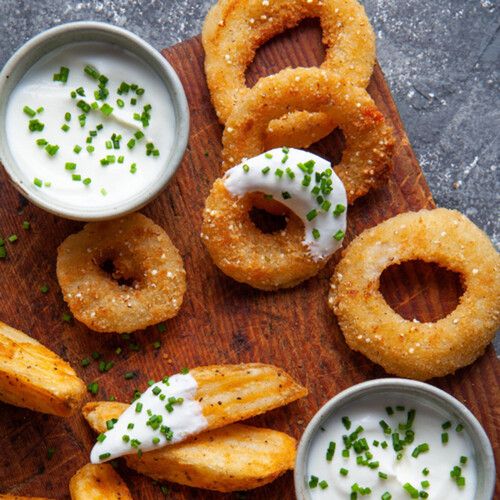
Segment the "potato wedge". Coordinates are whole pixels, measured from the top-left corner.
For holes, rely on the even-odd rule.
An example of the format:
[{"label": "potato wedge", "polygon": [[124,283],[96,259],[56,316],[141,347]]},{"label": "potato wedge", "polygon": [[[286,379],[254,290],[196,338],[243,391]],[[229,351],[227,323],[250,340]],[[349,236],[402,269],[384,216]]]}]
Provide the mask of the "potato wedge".
[{"label": "potato wedge", "polygon": [[107,464],[87,464],[77,471],[70,481],[69,487],[72,500],[132,500],[131,494],[125,483],[111,465]]},{"label": "potato wedge", "polygon": [[[268,483],[294,467],[296,448],[296,440],[284,433],[268,429],[261,429],[242,424],[231,424],[220,428],[204,432],[186,441],[144,453],[140,459],[135,455],[124,456],[126,463],[131,468],[156,480],[166,480],[190,486],[224,492],[252,489]],[[126,403],[88,403],[83,409],[84,416],[96,432],[106,432],[106,420],[117,419],[128,406]]]},{"label": "potato wedge", "polygon": [[299,385],[284,371],[274,366],[258,363],[234,365],[216,365],[191,369],[190,373],[198,383],[197,398],[202,406],[204,415],[208,422],[208,429],[212,429],[261,414],[278,407],[282,406],[307,395],[308,390]]},{"label": "potato wedge", "polygon": [[0,400],[13,405],[59,416],[69,416],[81,405],[86,389],[84,382],[78,378],[71,366],[37,341],[20,331],[0,322]]}]

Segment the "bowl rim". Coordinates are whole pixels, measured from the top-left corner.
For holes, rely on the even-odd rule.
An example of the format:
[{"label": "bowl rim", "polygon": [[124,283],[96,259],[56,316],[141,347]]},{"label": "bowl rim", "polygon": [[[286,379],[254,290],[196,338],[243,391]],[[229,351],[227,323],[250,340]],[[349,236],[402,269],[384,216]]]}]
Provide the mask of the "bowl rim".
[{"label": "bowl rim", "polygon": [[[10,181],[19,192],[34,204],[48,212],[69,219],[85,221],[94,221],[112,219],[137,211],[158,196],[176,172],[185,154],[189,138],[190,118],[188,102],[181,82],[177,74],[165,57],[157,50],[137,35],[121,27],[104,22],[92,21],[76,21],[55,26],[40,33],[23,44],[8,60],[0,73],[0,119],[4,124],[7,105],[10,95],[17,84],[36,61],[34,54],[44,55],[56,49],[55,40],[63,41],[56,47],[77,43],[101,42],[114,44],[127,50],[140,57],[160,78],[171,97],[174,109],[175,121],[174,138],[169,156],[163,161],[161,174],[138,194],[129,199],[97,208],[77,206],[51,199],[44,193],[40,193],[15,171],[19,169],[10,151],[5,131],[6,127],[0,126],[0,160],[8,175]],[[83,39],[77,37],[85,35]]]},{"label": "bowl rim", "polygon": [[[493,500],[496,474],[494,456],[491,444],[485,431],[471,411],[457,399],[441,389],[426,383],[414,380],[393,378],[383,378],[360,383],[343,390],[325,403],[312,418],[306,428],[300,440],[296,457],[294,473],[294,483],[297,500],[312,500],[306,484],[307,462],[308,454],[314,437],[319,429],[332,413],[337,411],[343,406],[361,398],[381,394],[387,395],[388,391],[413,396],[440,406],[446,411],[460,415],[461,420],[465,423],[474,447],[478,464],[478,487],[475,494],[474,500]],[[483,474],[479,474],[481,470]]]}]

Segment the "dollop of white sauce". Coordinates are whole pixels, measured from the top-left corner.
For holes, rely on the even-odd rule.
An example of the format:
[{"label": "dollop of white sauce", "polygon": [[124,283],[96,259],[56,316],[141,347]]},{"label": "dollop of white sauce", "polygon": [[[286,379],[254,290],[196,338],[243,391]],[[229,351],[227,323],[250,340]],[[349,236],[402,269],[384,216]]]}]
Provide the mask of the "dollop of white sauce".
[{"label": "dollop of white sauce", "polygon": [[[47,54],[32,66],[18,83],[9,99],[6,112],[7,136],[10,151],[25,175],[22,183],[33,186],[35,177],[41,181],[40,191],[60,203],[86,207],[101,207],[126,201],[145,191],[160,178],[163,160],[169,157],[172,148],[176,121],[171,97],[163,82],[150,66],[130,52],[115,45],[97,42],[83,42],[65,45]],[[109,94],[106,100],[97,100],[94,94],[100,83],[83,71],[88,64],[110,79],[106,84]],[[119,95],[117,91],[122,82],[134,84],[145,91],[141,96],[132,90]],[[145,127],[141,121],[134,119],[134,113],[141,115],[147,105],[151,105],[149,126]],[[37,144],[38,138],[60,147],[54,156],[50,156],[43,146]],[[70,69],[67,82],[53,81],[53,76],[60,72],[61,66]],[[122,136],[119,149],[109,149],[105,146],[113,134]],[[76,105],[81,100],[90,105],[96,101],[99,107],[86,113]],[[29,120],[38,119],[44,126],[42,131],[29,131]],[[146,155],[147,143],[153,143],[160,156]],[[99,109],[106,102],[115,110],[108,116]],[[31,118],[23,110],[26,105],[34,111],[44,109]],[[86,95],[72,98],[70,93],[82,87]],[[100,160],[115,155],[115,161],[103,166]],[[78,116],[86,115],[85,125],[81,126]],[[66,169],[66,163],[76,163],[74,170]],[[133,134],[139,131],[145,136],[137,140]],[[126,145],[131,139],[136,143],[132,149]],[[72,174],[80,175],[81,180],[73,180]],[[72,115],[68,122],[64,117],[68,112]],[[82,149],[79,153],[74,152],[75,145]],[[92,179],[88,185],[83,183],[83,179]],[[123,101],[123,108],[116,103],[118,99]],[[96,149],[92,152],[87,151],[87,145]],[[70,128],[65,132],[61,129],[65,125]],[[95,136],[88,135],[90,131],[96,132]],[[123,164],[117,161],[123,155]],[[95,128],[102,124],[101,131]],[[136,100],[135,106],[130,102]],[[86,141],[91,137],[92,143]]]},{"label": "dollop of white sauce", "polygon": [[[195,379],[189,374],[177,374],[165,380],[154,384],[137,399],[119,418],[112,428],[105,433],[102,442],[97,442],[91,452],[90,459],[92,463],[101,463],[125,455],[157,449],[183,440],[202,431],[207,428],[207,421],[203,415],[201,406],[196,399],[198,385]],[[151,423],[152,416],[156,422],[161,421],[157,429]],[[169,398],[182,399],[182,402],[169,403]],[[166,408],[170,404],[171,412]],[[168,435],[170,430],[170,440]]]},{"label": "dollop of white sauce", "polygon": [[[443,411],[413,401],[409,398],[388,399],[383,401],[376,397],[356,401],[329,417],[315,437],[309,451],[307,466],[307,483],[313,475],[320,481],[326,481],[328,485],[324,490],[319,485],[308,489],[312,500],[337,499],[349,499],[353,484],[371,489],[371,494],[367,496],[358,494],[358,498],[380,498],[386,491],[392,495],[392,500],[408,500],[411,496],[402,486],[408,483],[418,490],[427,492],[430,499],[474,500],[477,483],[477,468],[474,450],[467,428],[457,433],[456,428],[459,423]],[[351,446],[348,457],[342,457],[342,451],[345,447],[343,437],[354,432],[358,426],[364,427],[358,438],[365,438],[369,446],[369,451],[373,456],[368,462],[380,462],[377,468],[357,464],[356,457],[366,458],[365,451],[358,454]],[[406,445],[401,452],[394,451],[391,434],[385,434],[379,423],[383,419],[394,432],[398,432],[403,440],[406,431],[397,429],[399,423],[406,424],[409,409],[416,409],[415,419],[411,428],[415,433],[413,443]],[[454,479],[450,477],[450,471],[456,466],[461,467],[461,474],[466,480],[465,486],[459,487]],[[414,449],[422,443],[429,444],[429,451],[420,452],[416,458],[412,456]],[[327,462],[326,455],[331,440],[336,444],[333,460]],[[352,426],[348,431],[342,423],[343,416],[348,416]],[[441,433],[448,433],[448,442],[444,445],[441,441]],[[441,425],[449,420],[453,425],[445,431]],[[385,407],[390,407],[395,411],[391,417],[386,412]],[[379,471],[388,475],[387,479],[379,478]],[[404,405],[405,411],[395,410],[398,405]],[[467,457],[466,464],[459,463],[462,456]],[[421,486],[423,481],[429,481],[429,487]],[[340,469],[348,470],[347,475],[341,475]],[[429,471],[428,476],[421,473],[426,467]],[[388,446],[384,449],[380,444],[385,441]],[[397,461],[397,454],[402,452],[402,458]],[[379,442],[378,447],[373,444],[374,440]]]},{"label": "dollop of white sauce", "polygon": [[[231,195],[240,198],[251,192],[261,192],[286,206],[303,221],[305,228],[305,237],[303,241],[312,259],[316,261],[329,258],[341,245],[346,226],[347,200],[345,188],[327,160],[306,151],[290,148],[277,148],[247,160],[228,170],[224,178],[224,185]],[[335,216],[334,211],[340,205],[344,210]],[[324,190],[327,183],[329,188]],[[314,210],[316,215],[311,217]]]}]

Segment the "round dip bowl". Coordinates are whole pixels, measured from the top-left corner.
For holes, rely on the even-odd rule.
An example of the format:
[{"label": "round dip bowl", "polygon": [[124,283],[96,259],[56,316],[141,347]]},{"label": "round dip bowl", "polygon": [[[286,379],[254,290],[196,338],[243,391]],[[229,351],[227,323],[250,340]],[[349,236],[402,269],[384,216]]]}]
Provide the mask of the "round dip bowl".
[{"label": "round dip bowl", "polygon": [[[124,29],[104,23],[94,22],[76,22],[58,26],[41,33],[22,46],[8,61],[0,74],[0,160],[8,174],[13,185],[22,195],[41,208],[56,215],[70,219],[89,221],[112,219],[136,211],[154,199],[162,190],[174,174],[181,162],[185,152],[189,136],[189,108],[182,84],[174,70],[161,54],[147,43],[137,36]],[[158,172],[155,178],[125,199],[107,202],[97,206],[56,199],[50,195],[50,189],[41,189],[34,184],[32,176],[28,177],[15,159],[8,141],[7,110],[9,99],[16,86],[33,65],[47,54],[69,44],[84,42],[101,42],[126,50],[135,56],[151,69],[158,76],[171,98],[173,109],[174,123],[164,124],[172,128],[173,139],[169,153],[158,157]],[[141,78],[137,74],[131,78]],[[123,154],[118,151],[111,151],[117,154]],[[124,151],[127,149],[123,143]]]},{"label": "round dip bowl", "polygon": [[[407,404],[421,405],[444,416],[448,416],[450,421],[461,423],[471,443],[476,464],[477,484],[472,500],[492,500],[495,486],[495,467],[493,451],[485,431],[471,412],[455,398],[443,391],[428,384],[421,382],[404,379],[379,379],[358,384],[341,392],[326,403],[316,414],[309,423],[304,432],[299,444],[296,459],[294,477],[296,496],[298,500],[312,500],[313,496],[310,492],[309,483],[308,461],[315,437],[325,430],[327,423],[332,416],[341,418],[349,414],[348,407],[365,402],[370,410],[369,403],[380,397],[381,401],[394,400],[400,398]],[[344,443],[336,441],[335,455],[339,457]],[[344,499],[331,491],[324,498],[331,500]],[[415,435],[415,442],[407,447],[413,450],[420,442]],[[348,435],[354,430],[355,424],[353,420],[352,429],[342,431]],[[390,448],[392,445],[390,433],[386,438]],[[380,498],[373,493],[368,498]],[[327,461],[324,452],[320,459]],[[454,426],[446,432],[454,432]],[[405,491],[405,498],[411,498]],[[366,498],[358,493],[358,498]],[[330,485],[324,492],[332,489]],[[317,487],[312,491],[321,489]],[[351,448],[351,454],[355,453]]]}]

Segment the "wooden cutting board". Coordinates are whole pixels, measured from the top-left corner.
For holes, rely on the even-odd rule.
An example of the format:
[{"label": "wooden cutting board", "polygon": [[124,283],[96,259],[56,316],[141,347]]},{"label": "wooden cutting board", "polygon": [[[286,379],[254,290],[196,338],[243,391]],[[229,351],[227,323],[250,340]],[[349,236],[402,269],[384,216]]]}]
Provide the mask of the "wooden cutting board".
[{"label": "wooden cutting board", "polygon": [[[188,149],[180,169],[162,195],[141,211],[165,228],[181,252],[187,272],[188,290],[179,315],[166,323],[167,331],[161,334],[155,326],[131,336],[140,347],[139,351],[130,350],[128,341],[115,334],[97,334],[76,321],[64,322],[61,315],[68,312],[55,277],[56,249],[66,236],[80,229],[83,224],[55,217],[28,203],[10,185],[3,169],[0,173],[0,238],[18,234],[18,241],[7,245],[8,257],[0,262],[0,319],[36,338],[71,363],[86,382],[99,381],[98,397],[86,396],[86,402],[115,396],[119,401],[129,401],[135,387],[145,388],[147,381],[180,371],[181,367],[221,363],[264,362],[281,366],[311,391],[307,398],[252,420],[253,424],[286,431],[298,439],[318,407],[340,391],[362,381],[386,376],[383,370],[347,347],[331,310],[327,306],[329,279],[339,258],[337,254],[320,274],[295,288],[274,293],[261,292],[227,278],[213,264],[199,238],[203,203],[215,179],[220,175],[221,129],[211,105],[203,71],[203,52],[199,36],[162,51],[178,73],[185,88],[191,111],[191,133]],[[0,493],[7,493],[67,499],[69,478],[87,461],[95,436],[80,414],[69,420],[39,414],[0,403]],[[362,198],[349,209],[347,243],[365,229],[401,212],[435,207],[378,64],[368,90],[394,129],[397,143],[394,171],[387,186]],[[424,321],[436,320],[454,308],[461,293],[459,277],[436,266],[413,262],[384,272],[381,289],[390,304],[402,315]],[[500,464],[499,405],[500,366],[491,345],[477,362],[451,376],[429,381],[461,400],[479,419],[489,436],[496,454],[496,462]],[[286,66],[316,65],[324,56],[317,22],[305,21],[298,28],[276,38],[261,48],[248,74],[249,84]],[[246,499],[294,499],[292,472],[269,485],[246,493]],[[158,486],[120,464],[119,469],[136,499],[163,499]],[[171,499],[202,499],[237,498],[233,496],[168,484]],[[339,159],[339,136],[332,135],[310,149],[328,158]],[[109,372],[101,375],[96,362],[84,369],[79,362],[97,350],[105,360],[116,362]],[[138,377],[125,381],[125,373],[133,371]],[[51,461],[47,457],[48,448],[56,449]],[[22,229],[23,220],[32,223],[28,231]],[[41,292],[41,285],[49,286],[47,294]],[[500,485],[497,480],[496,497],[500,497]],[[120,355],[115,354],[116,347],[123,347]],[[160,339],[161,349],[152,347]]]}]

